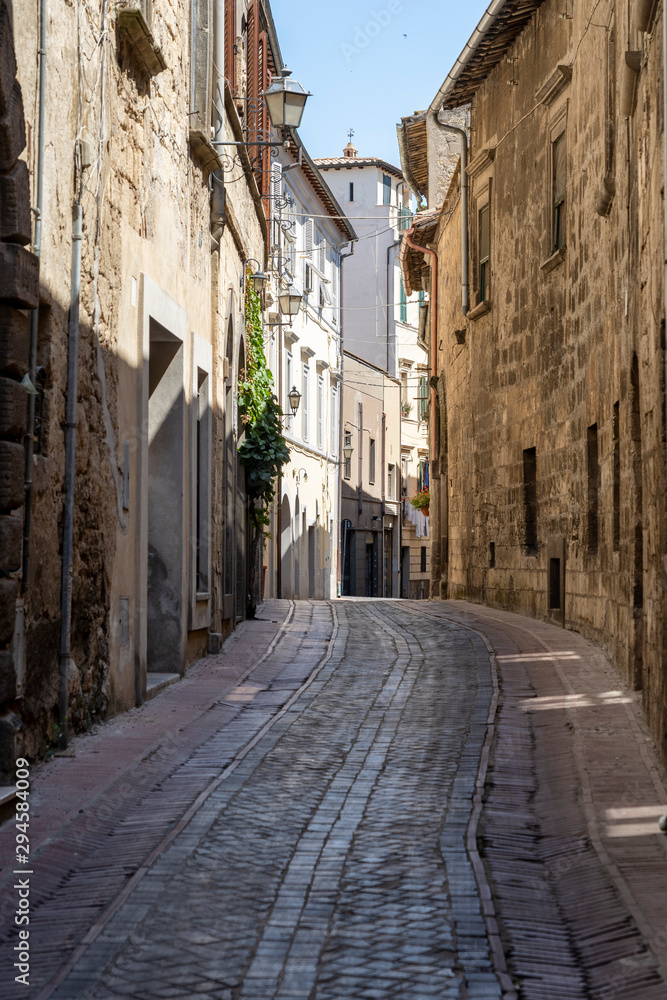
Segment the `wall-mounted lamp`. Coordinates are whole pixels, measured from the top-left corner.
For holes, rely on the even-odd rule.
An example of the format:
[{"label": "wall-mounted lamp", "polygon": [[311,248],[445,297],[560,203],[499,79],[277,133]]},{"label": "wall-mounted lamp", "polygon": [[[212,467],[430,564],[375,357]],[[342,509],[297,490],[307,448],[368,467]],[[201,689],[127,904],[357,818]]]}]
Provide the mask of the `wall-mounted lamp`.
[{"label": "wall-mounted lamp", "polygon": [[[279,77],[275,77],[268,88],[260,96],[264,99],[272,124],[275,129],[284,133],[284,129],[298,128],[300,124],[307,98],[311,96],[299,82],[289,79],[292,73],[289,69],[283,68]],[[277,147],[278,143],[270,141],[258,141],[252,142],[238,141],[226,142],[214,141],[213,146]]]},{"label": "wall-mounted lamp", "polygon": [[299,468],[298,470],[294,470],[293,474],[296,478],[297,485],[299,484],[302,477],[307,483],[308,477],[307,471],[303,468]]},{"label": "wall-mounted lamp", "polygon": [[298,410],[301,398],[301,394],[294,385],[288,394],[288,400],[292,411],[292,415],[295,416]]},{"label": "wall-mounted lamp", "polygon": [[295,317],[299,312],[303,296],[299,293],[289,289],[279,294],[278,299],[281,313],[286,316]]},{"label": "wall-mounted lamp", "polygon": [[353,450],[352,444],[346,441],[346,442],[343,448],[343,455],[345,462],[351,461]]},{"label": "wall-mounted lamp", "polygon": [[247,274],[247,269],[249,265],[254,266],[255,270],[248,277],[252,284],[254,290],[258,295],[262,292],[269,282],[269,276],[262,271],[259,262],[254,259],[249,259],[244,262],[241,280],[241,286],[244,287],[244,280]]},{"label": "wall-mounted lamp", "polygon": [[265,100],[272,124],[276,129],[289,128],[299,128],[307,99],[311,96],[299,82],[291,79],[291,70],[283,68],[280,76],[273,79],[269,87],[261,95]]}]

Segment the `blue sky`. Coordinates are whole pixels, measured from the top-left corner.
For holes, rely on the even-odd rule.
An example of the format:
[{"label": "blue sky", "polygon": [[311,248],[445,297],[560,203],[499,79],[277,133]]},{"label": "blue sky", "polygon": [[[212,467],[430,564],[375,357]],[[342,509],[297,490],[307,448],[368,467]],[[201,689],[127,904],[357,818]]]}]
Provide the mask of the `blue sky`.
[{"label": "blue sky", "polygon": [[312,157],[342,155],[349,128],[355,129],[354,142],[361,155],[374,155],[399,164],[395,126],[402,116],[427,108],[488,6],[489,0],[342,0],[333,3],[320,0],[270,0],[283,57],[293,74],[311,93],[299,133]]}]

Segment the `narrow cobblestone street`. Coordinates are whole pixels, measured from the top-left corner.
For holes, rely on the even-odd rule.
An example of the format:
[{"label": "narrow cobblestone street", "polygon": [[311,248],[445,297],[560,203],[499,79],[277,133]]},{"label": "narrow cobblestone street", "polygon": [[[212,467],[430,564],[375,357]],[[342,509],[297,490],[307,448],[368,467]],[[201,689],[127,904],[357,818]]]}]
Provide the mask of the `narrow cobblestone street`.
[{"label": "narrow cobblestone street", "polygon": [[[266,602],[257,622],[245,624],[217,657],[210,657],[155,700],[78,741],[76,756],[49,761],[34,775],[31,836],[30,996],[43,1000],[195,998],[222,1000],[348,1000],[380,998],[487,1000],[500,997],[664,1000],[667,945],[663,900],[667,879],[667,853],[656,820],[667,804],[661,777],[634,704],[595,647],[573,633],[512,615],[464,604],[349,600],[334,602]],[[3,999],[20,995],[11,974],[15,900],[11,864],[12,824],[0,830],[4,873],[2,881]],[[587,700],[576,694],[576,681],[585,671]]]}]

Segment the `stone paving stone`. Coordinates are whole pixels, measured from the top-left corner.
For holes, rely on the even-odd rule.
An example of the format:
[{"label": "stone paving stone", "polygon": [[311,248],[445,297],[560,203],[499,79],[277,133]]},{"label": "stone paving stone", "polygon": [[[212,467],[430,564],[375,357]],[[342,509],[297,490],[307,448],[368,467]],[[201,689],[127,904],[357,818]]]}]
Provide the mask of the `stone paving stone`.
[{"label": "stone paving stone", "polygon": [[[450,626],[443,645],[443,629],[391,603],[335,603],[341,626],[331,659],[311,686],[238,765],[231,779],[218,786],[181,835],[177,836],[101,933],[98,947],[115,949],[116,958],[107,964],[106,987],[90,982],[85,1000],[96,1000],[133,982],[147,997],[176,997],[190,975],[193,995],[222,997],[227,989],[236,1000],[323,1000],[327,997],[449,997],[464,1000],[464,970],[457,955],[457,919],[452,902],[473,885],[465,856],[464,835],[484,731],[474,727],[478,711],[485,715],[490,698],[489,663],[470,632]],[[309,623],[313,666],[323,654],[311,611],[315,608],[323,638],[330,629],[330,607],[307,602],[281,640],[286,643]],[[229,735],[249,718],[267,718],[254,706],[231,717],[210,745],[203,744],[197,759],[214,758],[218,748],[235,746]],[[286,686],[271,687],[267,660],[255,682],[266,685],[256,704],[281,704]],[[77,966],[53,996],[54,1000],[77,1000]],[[473,952],[470,972],[493,970],[482,945]],[[484,940],[484,925],[479,907],[461,913]],[[451,860],[443,863],[440,840],[446,830]],[[457,799],[454,813],[447,799],[455,792]],[[458,826],[448,826],[448,811]]]}]

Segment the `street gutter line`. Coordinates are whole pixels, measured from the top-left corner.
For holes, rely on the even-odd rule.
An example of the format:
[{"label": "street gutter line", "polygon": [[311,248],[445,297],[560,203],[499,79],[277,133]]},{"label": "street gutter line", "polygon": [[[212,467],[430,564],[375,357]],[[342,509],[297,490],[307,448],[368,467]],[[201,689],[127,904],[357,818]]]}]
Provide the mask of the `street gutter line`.
[{"label": "street gutter line", "polygon": [[[327,652],[305,682],[289,699],[278,713],[264,725],[260,731],[238,752],[230,763],[200,794],[195,801],[172,829],[154,849],[135,872],[126,885],[86,934],[67,961],[40,991],[35,1000],[47,1000],[64,981],[87,949],[100,935],[114,915],[150,869],[158,857],[185,828],[214,791],[235,771],[245,758],[312,684],[332,657],[339,630],[339,623],[335,607],[331,604],[333,619],[333,630],[327,646]],[[268,650],[235,686],[236,687],[267,657],[279,638],[278,634]],[[296,605],[292,602],[292,614]]]},{"label": "street gutter line", "polygon": [[489,765],[491,749],[495,738],[497,714],[500,696],[499,676],[495,652],[487,637],[480,630],[440,614],[430,612],[419,606],[418,611],[438,621],[444,621],[458,628],[475,633],[483,642],[488,652],[493,692],[488,712],[486,734],[481,753],[479,766],[476,778],[472,810],[466,833],[466,849],[473,869],[479,892],[481,909],[486,926],[492,961],[504,1000],[518,1000],[518,996],[508,970],[505,953],[502,943],[491,888],[477,846],[477,833],[483,807],[484,788]]}]

